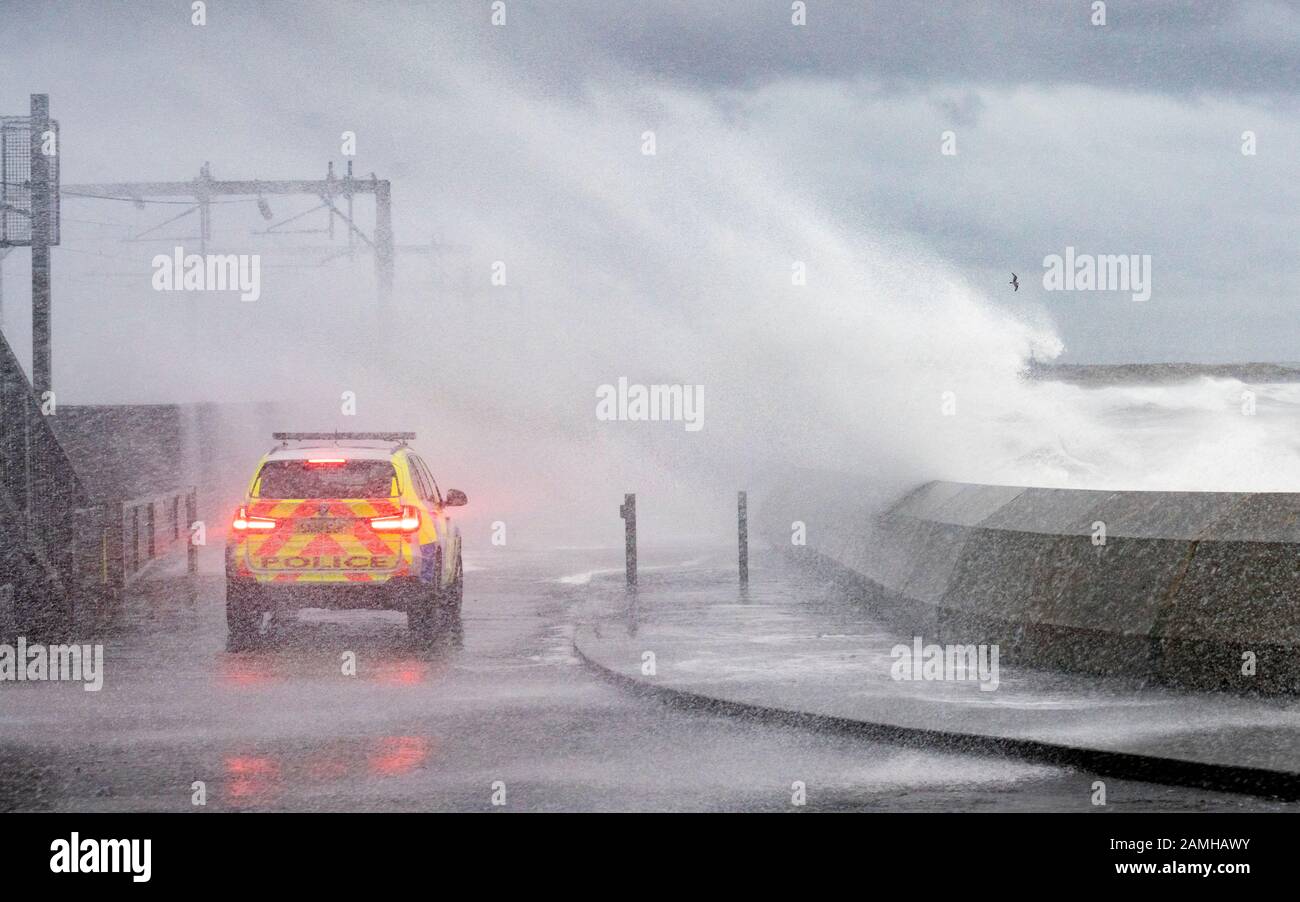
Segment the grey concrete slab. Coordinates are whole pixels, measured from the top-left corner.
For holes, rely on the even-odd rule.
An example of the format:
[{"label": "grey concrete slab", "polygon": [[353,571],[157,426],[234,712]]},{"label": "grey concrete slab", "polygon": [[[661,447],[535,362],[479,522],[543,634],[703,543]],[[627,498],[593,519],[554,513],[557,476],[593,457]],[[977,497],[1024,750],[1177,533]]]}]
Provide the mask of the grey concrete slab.
[{"label": "grey concrete slab", "polygon": [[1061,489],[1032,489],[1021,493],[979,524],[985,528],[1047,533],[1062,535],[1091,535],[1094,523],[1100,519],[1098,509],[1103,509],[1114,493],[1105,491],[1088,491]]},{"label": "grey concrete slab", "polygon": [[1231,493],[1164,492],[1115,492],[1099,512],[1098,519],[1105,521],[1108,535],[1138,538],[1171,539],[1197,539],[1208,536],[1213,524],[1247,496]]},{"label": "grey concrete slab", "polygon": [[1280,542],[1293,543],[1300,547],[1300,493],[1262,493],[1243,496],[1207,528],[1206,537],[1219,541],[1260,542]]}]

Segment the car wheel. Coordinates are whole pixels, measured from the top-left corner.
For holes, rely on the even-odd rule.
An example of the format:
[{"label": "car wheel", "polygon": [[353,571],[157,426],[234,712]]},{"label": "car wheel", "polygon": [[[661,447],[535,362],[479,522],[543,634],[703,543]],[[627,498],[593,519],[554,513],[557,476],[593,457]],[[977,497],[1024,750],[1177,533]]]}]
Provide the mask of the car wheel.
[{"label": "car wheel", "polygon": [[463,568],[461,559],[458,555],[455,565],[454,577],[452,582],[442,594],[437,610],[437,614],[443,628],[452,628],[459,625],[463,595]]},{"label": "car wheel", "polygon": [[446,608],[454,617],[459,618],[462,606],[464,585],[463,568],[462,558],[458,554],[454,579],[449,591]]},{"label": "car wheel", "polygon": [[249,588],[228,580],[226,594],[226,613],[229,638],[231,645],[241,647],[254,644],[259,637],[259,632],[264,616],[264,612]]},{"label": "car wheel", "polygon": [[428,588],[420,591],[413,591],[409,594],[406,606],[408,621],[408,630],[412,636],[421,641],[429,641],[436,631],[436,612],[438,605],[438,595],[435,588]]}]

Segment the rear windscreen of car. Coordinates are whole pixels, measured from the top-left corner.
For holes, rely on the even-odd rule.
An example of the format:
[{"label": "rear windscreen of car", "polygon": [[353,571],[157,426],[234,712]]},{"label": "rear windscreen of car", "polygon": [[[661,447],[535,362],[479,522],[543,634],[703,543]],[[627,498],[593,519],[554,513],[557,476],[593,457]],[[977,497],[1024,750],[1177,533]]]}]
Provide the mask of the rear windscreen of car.
[{"label": "rear windscreen of car", "polygon": [[349,460],[340,464],[314,464],[305,460],[274,460],[265,462],[259,474],[257,496],[263,498],[294,499],[309,499],[386,498],[396,494],[394,466],[387,460],[363,459]]}]

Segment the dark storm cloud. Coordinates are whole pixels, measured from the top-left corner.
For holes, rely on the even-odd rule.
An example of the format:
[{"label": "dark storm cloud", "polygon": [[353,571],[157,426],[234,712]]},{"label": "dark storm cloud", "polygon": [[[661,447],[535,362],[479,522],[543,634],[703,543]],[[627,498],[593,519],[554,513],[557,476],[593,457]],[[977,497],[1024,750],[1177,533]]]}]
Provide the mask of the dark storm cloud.
[{"label": "dark storm cloud", "polygon": [[1200,92],[1295,93],[1300,82],[1300,6],[1275,0],[1238,0],[1234,2],[1107,2],[1105,27],[1092,25],[1092,0],[987,3],[886,0],[879,2],[831,2],[808,0],[806,27],[792,27],[789,0],[689,3],[628,4],[581,0],[562,6],[509,4],[519,26],[517,50],[526,58],[539,46],[581,45],[582,55],[564,58],[559,72],[571,78],[612,65],[698,87],[752,87],[790,76],[878,79],[903,91],[943,82],[973,82],[996,86],[1077,83],[1178,94]]}]

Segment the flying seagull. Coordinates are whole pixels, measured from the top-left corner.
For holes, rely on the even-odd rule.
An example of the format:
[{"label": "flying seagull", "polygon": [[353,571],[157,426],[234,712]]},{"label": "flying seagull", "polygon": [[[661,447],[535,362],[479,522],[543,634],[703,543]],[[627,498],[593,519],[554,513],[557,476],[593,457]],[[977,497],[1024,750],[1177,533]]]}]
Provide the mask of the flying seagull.
[{"label": "flying seagull", "polygon": [[1014,291],[1018,292],[1019,285],[1018,278],[1014,272],[1012,274],[1012,279],[1009,284],[1013,286]]}]

